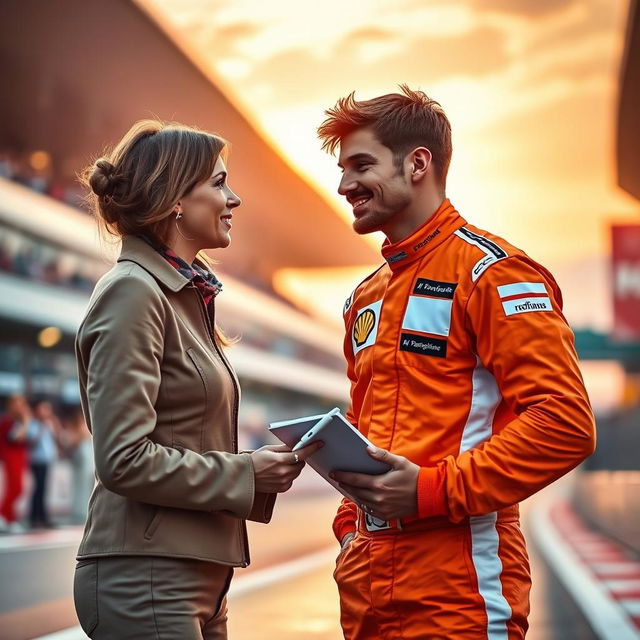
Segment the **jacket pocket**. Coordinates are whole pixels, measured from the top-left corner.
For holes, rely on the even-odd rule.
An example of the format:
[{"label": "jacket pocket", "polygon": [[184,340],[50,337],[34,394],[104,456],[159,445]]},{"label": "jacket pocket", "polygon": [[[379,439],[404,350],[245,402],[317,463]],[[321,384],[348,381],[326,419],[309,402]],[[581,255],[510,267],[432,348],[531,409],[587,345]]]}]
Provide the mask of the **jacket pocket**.
[{"label": "jacket pocket", "polygon": [[198,372],[206,393],[207,385],[207,377],[203,368],[193,348],[187,348],[186,352],[189,358],[192,362]]},{"label": "jacket pocket", "polygon": [[98,576],[98,560],[80,561],[76,567],[74,579],[74,603],[78,619],[83,630],[87,636],[91,637],[91,633],[95,630],[98,624],[98,596],[97,592],[98,588],[97,580]]},{"label": "jacket pocket", "polygon": [[159,507],[157,507],[153,516],[151,520],[146,528],[144,532],[144,537],[147,541],[151,539],[155,533],[159,525],[163,515],[163,510]]}]

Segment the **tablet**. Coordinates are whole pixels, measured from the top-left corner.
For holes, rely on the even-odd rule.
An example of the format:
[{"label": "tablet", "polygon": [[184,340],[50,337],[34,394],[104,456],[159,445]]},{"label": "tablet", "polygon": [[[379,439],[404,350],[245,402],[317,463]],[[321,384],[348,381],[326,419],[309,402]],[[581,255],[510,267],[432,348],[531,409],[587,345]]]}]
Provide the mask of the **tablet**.
[{"label": "tablet", "polygon": [[[303,438],[305,446],[319,440],[324,441],[324,446],[307,459],[307,463],[336,489],[354,502],[359,502],[342,489],[337,482],[328,477],[330,472],[337,471],[345,471],[377,475],[388,472],[391,468],[388,464],[371,458],[367,451],[367,446],[375,446],[347,421],[337,407],[326,414],[318,415],[271,423],[268,428],[277,438],[293,449]],[[319,430],[313,429],[321,422]],[[312,431],[314,431],[310,437],[304,437]]]}]

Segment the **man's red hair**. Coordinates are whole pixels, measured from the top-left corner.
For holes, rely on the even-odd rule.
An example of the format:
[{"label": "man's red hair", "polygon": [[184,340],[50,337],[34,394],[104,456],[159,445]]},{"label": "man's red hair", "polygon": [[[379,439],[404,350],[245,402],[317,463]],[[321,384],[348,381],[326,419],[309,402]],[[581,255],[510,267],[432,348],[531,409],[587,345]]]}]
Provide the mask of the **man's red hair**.
[{"label": "man's red hair", "polygon": [[323,149],[333,154],[343,138],[354,131],[363,128],[370,128],[380,143],[392,150],[396,167],[401,168],[406,154],[418,147],[427,147],[431,153],[438,181],[444,187],[452,153],[451,134],[451,127],[448,119],[440,104],[427,96],[424,92],[411,90],[405,83],[400,86],[402,93],[388,94],[364,101],[355,101],[354,92],[339,100],[334,107],[325,111],[327,117],[317,130]]}]

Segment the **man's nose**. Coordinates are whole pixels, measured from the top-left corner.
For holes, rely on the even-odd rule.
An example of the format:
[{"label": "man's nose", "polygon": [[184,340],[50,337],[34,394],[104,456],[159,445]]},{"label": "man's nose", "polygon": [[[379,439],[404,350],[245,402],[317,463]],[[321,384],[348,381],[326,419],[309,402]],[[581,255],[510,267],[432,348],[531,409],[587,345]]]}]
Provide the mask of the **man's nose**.
[{"label": "man's nose", "polygon": [[343,176],[339,184],[338,189],[338,193],[341,195],[346,196],[349,192],[354,190],[357,186],[357,182],[354,180],[346,176]]}]

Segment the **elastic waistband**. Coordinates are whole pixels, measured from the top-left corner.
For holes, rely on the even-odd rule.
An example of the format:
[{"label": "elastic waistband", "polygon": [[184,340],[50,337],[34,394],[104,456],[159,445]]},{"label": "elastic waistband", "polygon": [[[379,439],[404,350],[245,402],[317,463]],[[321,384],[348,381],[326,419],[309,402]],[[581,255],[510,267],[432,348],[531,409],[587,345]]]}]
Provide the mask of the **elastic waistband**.
[{"label": "elastic waistband", "polygon": [[[373,517],[362,510],[358,508],[357,529],[361,534],[375,536],[387,534],[393,535],[464,526],[468,525],[474,517],[468,517],[458,522],[453,522],[442,516],[422,519],[416,518],[409,518],[385,521]],[[519,509],[517,504],[496,512],[496,523],[519,522]]]}]

